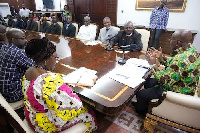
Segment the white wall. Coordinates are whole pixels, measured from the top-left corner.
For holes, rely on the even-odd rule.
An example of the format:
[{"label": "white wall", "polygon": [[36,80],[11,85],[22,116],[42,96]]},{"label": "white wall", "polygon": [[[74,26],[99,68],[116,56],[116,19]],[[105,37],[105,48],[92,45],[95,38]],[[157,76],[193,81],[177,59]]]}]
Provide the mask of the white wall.
[{"label": "white wall", "polygon": [[[55,6],[53,10],[49,9],[47,10],[49,11],[60,11],[64,9],[64,5],[68,4],[67,3],[66,0],[53,0],[54,6]],[[46,9],[43,8],[43,1],[41,0],[35,0],[36,8],[36,10],[46,11]]]},{"label": "white wall", "polygon": [[[200,14],[199,16],[200,10],[200,0],[187,0],[186,8],[185,12],[170,12],[169,15],[169,19],[168,23],[167,28],[180,29],[185,29],[194,30],[198,31],[198,34],[195,36],[193,44],[197,49],[198,52],[200,52]],[[151,11],[147,11],[135,10],[135,8],[136,0],[118,0],[117,22],[118,25],[122,25],[127,21],[132,21],[134,24],[139,25],[149,26],[149,22],[151,13]]]}]

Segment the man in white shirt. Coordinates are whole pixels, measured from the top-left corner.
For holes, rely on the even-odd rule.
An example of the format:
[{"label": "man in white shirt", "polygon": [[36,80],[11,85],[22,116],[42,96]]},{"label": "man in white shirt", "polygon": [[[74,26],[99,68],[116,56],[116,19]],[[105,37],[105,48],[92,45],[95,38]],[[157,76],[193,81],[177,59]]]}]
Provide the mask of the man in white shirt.
[{"label": "man in white shirt", "polygon": [[31,13],[33,12],[31,11],[30,10],[26,8],[24,4],[22,4],[22,8],[20,9],[19,13],[21,17],[23,16],[28,17],[30,12]]},{"label": "man in white shirt", "polygon": [[104,27],[100,29],[100,31],[99,35],[98,40],[104,43],[109,44],[113,37],[114,40],[114,36],[118,33],[119,29],[116,28],[118,27],[111,26],[111,21],[109,17],[105,17],[103,20]]},{"label": "man in white shirt", "polygon": [[86,40],[90,41],[94,41],[96,36],[96,30],[97,30],[95,25],[90,24],[90,18],[89,16],[85,16],[84,19],[84,25],[81,26],[77,35],[77,38],[81,40],[88,41]]}]

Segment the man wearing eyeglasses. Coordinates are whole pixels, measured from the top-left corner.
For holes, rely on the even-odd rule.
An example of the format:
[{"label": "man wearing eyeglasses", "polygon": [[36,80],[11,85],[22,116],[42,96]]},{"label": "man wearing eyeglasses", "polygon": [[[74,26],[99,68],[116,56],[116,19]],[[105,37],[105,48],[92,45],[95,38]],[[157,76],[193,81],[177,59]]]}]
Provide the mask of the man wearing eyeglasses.
[{"label": "man wearing eyeglasses", "polygon": [[27,68],[33,65],[33,61],[27,57],[23,49],[24,49],[25,46],[27,42],[24,32],[18,29],[14,28],[13,28],[8,31],[7,30],[6,36],[8,40],[8,44],[7,45],[3,45],[0,50],[0,89],[1,87],[0,92],[9,103],[10,103],[22,100],[23,99],[22,88],[22,84],[21,80]]}]

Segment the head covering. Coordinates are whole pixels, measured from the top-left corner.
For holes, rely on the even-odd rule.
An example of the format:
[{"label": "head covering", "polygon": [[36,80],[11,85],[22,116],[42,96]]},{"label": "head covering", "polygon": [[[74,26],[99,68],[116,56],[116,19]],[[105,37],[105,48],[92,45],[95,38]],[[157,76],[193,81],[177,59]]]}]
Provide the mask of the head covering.
[{"label": "head covering", "polygon": [[33,39],[28,42],[26,48],[25,46],[25,51],[27,55],[27,57],[28,57],[34,60],[35,62],[39,62],[45,60],[51,56],[56,50],[56,46],[46,38],[41,38],[43,39]]}]

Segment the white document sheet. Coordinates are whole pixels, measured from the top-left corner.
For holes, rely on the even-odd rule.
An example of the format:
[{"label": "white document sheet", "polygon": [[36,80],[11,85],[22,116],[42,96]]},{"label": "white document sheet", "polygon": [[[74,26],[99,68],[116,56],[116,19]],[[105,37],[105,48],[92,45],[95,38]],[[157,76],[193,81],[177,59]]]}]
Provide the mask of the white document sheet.
[{"label": "white document sheet", "polygon": [[96,75],[97,71],[85,68],[86,67],[82,67],[68,74],[63,76],[64,83],[67,83],[73,85],[77,85],[90,86],[90,87],[94,85],[95,82],[97,77]]},{"label": "white document sheet", "polygon": [[134,88],[140,84],[141,83],[145,81],[145,79],[143,79],[143,76],[150,70],[151,66],[145,61],[140,59],[132,58],[128,60],[126,64],[120,67],[118,67],[114,69],[109,73],[109,77],[112,79],[129,86],[130,87]]}]

